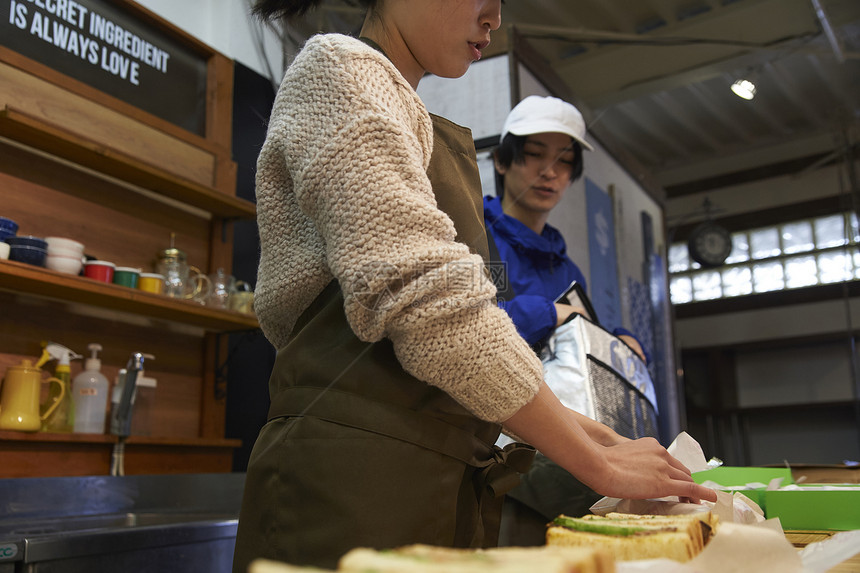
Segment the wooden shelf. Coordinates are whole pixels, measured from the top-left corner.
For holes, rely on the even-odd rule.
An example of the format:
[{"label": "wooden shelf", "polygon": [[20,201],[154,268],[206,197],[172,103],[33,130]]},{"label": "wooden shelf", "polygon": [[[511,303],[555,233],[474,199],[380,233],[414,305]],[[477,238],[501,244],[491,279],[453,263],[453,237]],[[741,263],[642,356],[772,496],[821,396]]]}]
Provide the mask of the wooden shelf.
[{"label": "wooden shelf", "polygon": [[229,218],[252,219],[257,215],[255,203],[223,193],[214,189],[177,176],[128,155],[46,122],[7,106],[0,113],[0,134],[13,140],[114,177],[207,211],[219,217]]},{"label": "wooden shelf", "polygon": [[[57,443],[103,444],[112,444],[118,442],[118,437],[110,434],[54,433],[38,432],[24,432],[0,430],[0,441],[48,442]],[[126,444],[135,445],[174,446],[181,447],[192,446],[196,447],[233,448],[241,446],[241,440],[237,439],[197,438],[185,438],[153,436],[131,436],[126,440]]]},{"label": "wooden shelf", "polygon": [[[5,461],[0,467],[0,478],[79,476],[90,475],[109,475],[113,449],[118,437],[112,435],[0,431],[0,456]],[[156,437],[132,436],[126,441],[124,458],[125,474],[216,473],[231,471],[233,450],[241,445],[241,439]]]},{"label": "wooden shelf", "polygon": [[255,317],[230,310],[212,309],[187,300],[182,300],[94,280],[88,278],[60,273],[49,269],[7,260],[0,260],[0,288],[27,295],[37,295],[68,302],[81,303],[97,307],[137,314],[153,318],[197,326],[211,331],[224,332],[256,329],[260,326]]}]

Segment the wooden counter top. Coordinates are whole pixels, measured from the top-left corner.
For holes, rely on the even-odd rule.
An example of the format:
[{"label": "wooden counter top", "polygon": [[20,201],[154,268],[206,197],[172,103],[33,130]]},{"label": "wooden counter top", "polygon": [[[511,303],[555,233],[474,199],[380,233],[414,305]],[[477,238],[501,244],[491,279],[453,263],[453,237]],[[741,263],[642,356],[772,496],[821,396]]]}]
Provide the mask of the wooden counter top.
[{"label": "wooden counter top", "polygon": [[[825,530],[789,530],[785,532],[786,537],[790,543],[800,550],[811,543],[823,541],[840,532]],[[828,573],[855,573],[860,572],[860,552],[851,558],[828,570]]]}]

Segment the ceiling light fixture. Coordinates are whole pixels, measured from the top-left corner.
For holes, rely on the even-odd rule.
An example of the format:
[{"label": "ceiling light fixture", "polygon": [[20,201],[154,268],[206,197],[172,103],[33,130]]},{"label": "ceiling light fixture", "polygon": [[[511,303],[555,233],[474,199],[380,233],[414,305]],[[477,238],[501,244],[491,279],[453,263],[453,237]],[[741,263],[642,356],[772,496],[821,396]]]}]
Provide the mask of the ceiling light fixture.
[{"label": "ceiling light fixture", "polygon": [[737,96],[747,100],[751,100],[755,97],[757,89],[755,84],[750,79],[739,78],[731,85],[731,89]]}]

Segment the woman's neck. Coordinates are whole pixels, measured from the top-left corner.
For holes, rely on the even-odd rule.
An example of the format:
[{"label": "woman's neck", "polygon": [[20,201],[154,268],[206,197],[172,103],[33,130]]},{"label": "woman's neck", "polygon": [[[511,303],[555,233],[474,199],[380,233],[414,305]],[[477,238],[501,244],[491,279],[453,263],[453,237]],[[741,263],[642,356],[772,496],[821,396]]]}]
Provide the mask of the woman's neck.
[{"label": "woman's neck", "polygon": [[417,90],[418,83],[425,73],[410,52],[403,39],[396,30],[386,24],[380,16],[369,11],[366,17],[360,33],[361,37],[367,38],[376,43],[412,87]]}]

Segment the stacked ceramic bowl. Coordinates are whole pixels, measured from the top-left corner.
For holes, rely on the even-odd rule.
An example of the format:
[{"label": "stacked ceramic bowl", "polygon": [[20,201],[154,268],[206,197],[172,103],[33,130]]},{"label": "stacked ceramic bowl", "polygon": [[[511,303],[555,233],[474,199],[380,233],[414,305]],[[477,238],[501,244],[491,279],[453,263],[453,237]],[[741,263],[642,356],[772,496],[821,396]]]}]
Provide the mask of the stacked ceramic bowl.
[{"label": "stacked ceramic bowl", "polygon": [[4,217],[0,217],[0,241],[5,241],[6,238],[16,235],[18,228],[18,224],[14,220]]},{"label": "stacked ceramic bowl", "polygon": [[10,245],[9,260],[30,264],[36,266],[44,266],[47,253],[47,242],[42,238],[26,235],[28,236],[19,236],[7,237],[4,241]]},{"label": "stacked ceramic bowl", "polygon": [[59,237],[47,237],[45,240],[47,244],[47,256],[45,262],[45,266],[50,269],[60,272],[75,275],[79,275],[83,265],[84,253],[84,244],[67,238]]},{"label": "stacked ceramic bowl", "polygon": [[4,217],[0,217],[0,259],[9,259],[10,246],[6,241],[7,238],[16,236],[18,228],[18,224],[12,220]]}]

